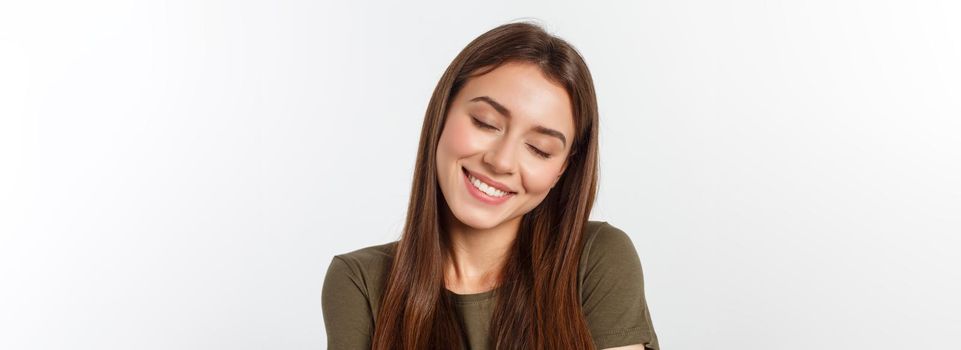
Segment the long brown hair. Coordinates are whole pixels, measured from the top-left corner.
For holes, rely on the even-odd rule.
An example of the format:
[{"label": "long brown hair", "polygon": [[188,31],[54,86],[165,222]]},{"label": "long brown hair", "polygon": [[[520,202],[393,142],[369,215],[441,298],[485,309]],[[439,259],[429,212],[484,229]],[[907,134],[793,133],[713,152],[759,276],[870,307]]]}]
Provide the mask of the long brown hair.
[{"label": "long brown hair", "polygon": [[395,250],[378,313],[372,343],[372,349],[462,349],[462,331],[454,304],[445,291],[443,268],[448,250],[441,214],[447,205],[438,186],[435,158],[449,103],[469,78],[485,73],[509,61],[527,62],[538,65],[546,77],[565,87],[571,99],[575,130],[566,170],[559,181],[540,204],[522,217],[519,230],[501,274],[496,303],[490,325],[491,349],[594,349],[593,341],[581,308],[578,281],[578,268],[583,234],[596,196],[598,163],[597,140],[598,111],[591,75],[582,57],[571,45],[534,24],[521,22],[502,25],[481,35],[471,42],[457,55],[438,82],[429,103],[422,127],[405,227]]}]

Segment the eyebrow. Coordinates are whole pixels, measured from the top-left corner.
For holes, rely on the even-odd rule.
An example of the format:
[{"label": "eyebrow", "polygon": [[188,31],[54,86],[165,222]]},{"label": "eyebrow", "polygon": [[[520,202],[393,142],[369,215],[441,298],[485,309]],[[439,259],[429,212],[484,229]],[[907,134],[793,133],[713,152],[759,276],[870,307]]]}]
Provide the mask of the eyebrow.
[{"label": "eyebrow", "polygon": [[[487,96],[479,96],[469,100],[472,102],[476,102],[481,101],[485,102],[495,109],[498,113],[508,118],[511,118],[511,113],[507,108],[493,99]],[[536,132],[546,135],[555,137],[559,139],[566,148],[566,138],[562,132],[539,125],[537,125],[532,129]]]}]

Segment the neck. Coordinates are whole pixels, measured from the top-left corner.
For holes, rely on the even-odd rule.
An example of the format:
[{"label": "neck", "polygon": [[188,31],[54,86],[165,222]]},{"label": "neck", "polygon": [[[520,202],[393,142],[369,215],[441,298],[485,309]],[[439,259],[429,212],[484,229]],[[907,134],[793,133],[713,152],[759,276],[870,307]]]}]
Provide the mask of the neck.
[{"label": "neck", "polygon": [[467,294],[484,292],[495,288],[498,283],[501,272],[506,262],[520,226],[521,217],[513,219],[495,227],[486,229],[478,229],[465,225],[451,215],[448,227],[448,231],[450,246],[450,258],[445,264],[445,284],[447,289],[459,294]]}]

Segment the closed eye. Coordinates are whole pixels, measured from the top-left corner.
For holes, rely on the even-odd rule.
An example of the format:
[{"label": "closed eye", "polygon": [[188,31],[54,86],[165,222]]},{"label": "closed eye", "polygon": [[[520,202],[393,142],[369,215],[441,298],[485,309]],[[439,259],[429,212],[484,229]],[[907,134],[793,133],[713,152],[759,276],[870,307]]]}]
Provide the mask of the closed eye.
[{"label": "closed eye", "polygon": [[551,157],[551,155],[547,153],[540,150],[533,146],[528,144],[528,147],[539,157],[546,159]]},{"label": "closed eye", "polygon": [[478,118],[472,117],[471,118],[473,123],[477,126],[481,128],[487,129],[498,130],[497,128],[490,125],[482,122],[477,119]]},{"label": "closed eye", "polygon": [[[483,122],[482,122],[475,117],[471,116],[472,123],[476,126],[483,129],[498,130],[497,128]],[[548,153],[542,151],[532,145],[528,144],[529,149],[537,156],[541,158],[546,159],[550,158],[552,155]]]}]

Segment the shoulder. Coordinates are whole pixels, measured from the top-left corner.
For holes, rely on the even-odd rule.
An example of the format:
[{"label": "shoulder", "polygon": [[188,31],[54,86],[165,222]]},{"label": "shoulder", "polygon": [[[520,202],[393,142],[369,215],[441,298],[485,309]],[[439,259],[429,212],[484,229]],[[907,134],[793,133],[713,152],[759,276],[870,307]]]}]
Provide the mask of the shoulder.
[{"label": "shoulder", "polygon": [[634,244],[628,234],[607,222],[589,222],[584,233],[584,243],[579,274],[581,304],[597,348],[610,348],[632,344],[645,344],[646,348],[658,349],[656,334],[653,328],[644,290],[644,280],[639,257]]},{"label": "shoulder", "polygon": [[594,221],[592,220],[587,223],[584,235],[586,243],[591,245],[596,244],[606,245],[613,244],[633,243],[632,242],[628,234],[619,228],[606,221]]},{"label": "shoulder", "polygon": [[619,259],[622,262],[632,262],[622,260],[638,260],[637,253],[633,241],[627,233],[606,221],[589,221],[585,229],[581,264],[587,267],[603,262],[617,262]]},{"label": "shoulder", "polygon": [[331,260],[322,286],[322,310],[328,338],[328,349],[369,348],[380,297],[388,266],[392,259],[394,247],[397,242],[392,242],[361,248],[353,251],[335,255]]},{"label": "shoulder", "polygon": [[356,270],[366,270],[382,268],[389,264],[393,257],[394,250],[398,242],[394,241],[388,243],[364,247],[348,252],[338,254],[333,257],[333,261],[339,261]]},{"label": "shoulder", "polygon": [[348,287],[361,292],[369,301],[378,299],[388,272],[395,248],[398,241],[364,247],[348,252],[337,254],[331,260],[325,280],[324,290],[341,289]]},{"label": "shoulder", "polygon": [[643,286],[643,277],[640,259],[634,244],[629,235],[619,228],[605,221],[589,221],[584,232],[584,242],[580,259],[578,278],[581,286],[582,302],[588,302],[592,291],[597,288],[604,290],[623,283],[628,283]]}]

